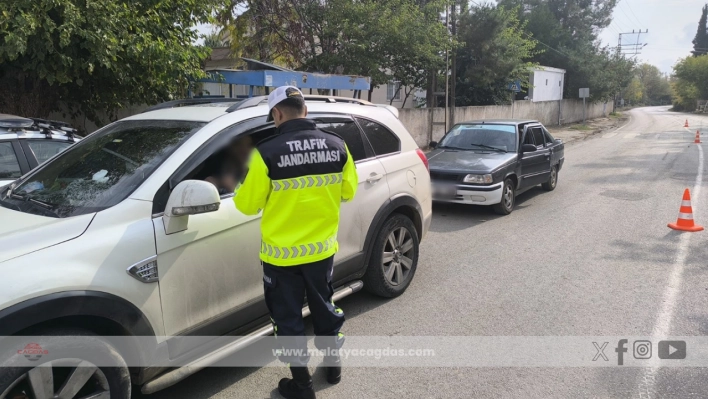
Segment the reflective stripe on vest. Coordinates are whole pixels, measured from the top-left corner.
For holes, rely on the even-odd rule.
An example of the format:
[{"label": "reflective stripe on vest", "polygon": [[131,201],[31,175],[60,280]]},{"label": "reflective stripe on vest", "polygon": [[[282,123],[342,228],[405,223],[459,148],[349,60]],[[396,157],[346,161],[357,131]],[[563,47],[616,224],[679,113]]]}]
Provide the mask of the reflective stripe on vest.
[{"label": "reflective stripe on vest", "polygon": [[290,259],[294,258],[320,254],[328,251],[334,247],[336,242],[336,236],[321,242],[312,243],[289,247],[280,247],[262,242],[261,249],[261,253],[277,259]]},{"label": "reflective stripe on vest", "polygon": [[288,179],[276,180],[272,180],[273,191],[281,191],[294,189],[298,189],[327,186],[327,185],[341,183],[343,179],[342,173],[334,173],[336,174],[314,175]]}]

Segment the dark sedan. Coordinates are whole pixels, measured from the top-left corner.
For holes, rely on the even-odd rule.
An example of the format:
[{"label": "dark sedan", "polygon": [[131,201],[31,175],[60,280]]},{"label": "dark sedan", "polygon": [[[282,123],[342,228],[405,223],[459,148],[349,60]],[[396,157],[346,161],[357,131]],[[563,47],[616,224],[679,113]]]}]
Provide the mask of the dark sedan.
[{"label": "dark sedan", "polygon": [[497,213],[507,215],[513,211],[517,195],[540,184],[544,189],[551,191],[555,189],[564,160],[564,145],[561,140],[553,138],[541,123],[531,120],[487,120],[485,121],[473,121],[456,124],[439,142],[431,142],[430,147],[435,149],[428,154],[433,191],[433,199],[437,201],[481,205],[492,205]]}]

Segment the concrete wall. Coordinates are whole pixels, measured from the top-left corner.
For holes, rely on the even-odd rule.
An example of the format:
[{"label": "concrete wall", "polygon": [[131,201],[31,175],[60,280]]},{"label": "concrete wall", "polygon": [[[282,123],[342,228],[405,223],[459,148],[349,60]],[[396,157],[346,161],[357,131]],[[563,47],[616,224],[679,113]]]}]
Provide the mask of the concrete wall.
[{"label": "concrete wall", "polygon": [[[509,105],[493,106],[458,107],[455,112],[455,122],[462,122],[471,120],[498,119],[512,118],[519,119],[535,119],[548,126],[558,125],[559,101],[544,102],[516,101],[513,108]],[[417,109],[403,109],[399,110],[400,119],[419,145],[425,148],[431,139],[430,130],[432,116],[434,122],[443,122],[445,118],[444,108],[421,108]],[[582,100],[562,100],[562,112],[563,118],[562,123],[573,123],[583,120],[583,104]],[[587,105],[587,119],[603,117],[613,110],[612,104],[597,103]],[[444,125],[434,125],[432,133],[432,140],[438,140],[445,134]]]}]

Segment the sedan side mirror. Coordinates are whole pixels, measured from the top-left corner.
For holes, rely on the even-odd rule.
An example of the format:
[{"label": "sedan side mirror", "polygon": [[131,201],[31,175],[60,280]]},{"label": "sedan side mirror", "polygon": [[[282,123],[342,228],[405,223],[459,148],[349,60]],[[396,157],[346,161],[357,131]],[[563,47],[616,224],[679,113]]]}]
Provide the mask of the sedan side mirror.
[{"label": "sedan side mirror", "polygon": [[436,148],[438,144],[436,141],[432,141],[429,143],[429,147],[432,149]]},{"label": "sedan side mirror", "polygon": [[197,180],[185,180],[177,185],[172,192],[169,197],[163,218],[164,228],[167,235],[186,230],[188,225],[189,215],[218,211],[221,201],[218,191],[214,185],[208,182]]},{"label": "sedan side mirror", "polygon": [[521,150],[522,153],[530,152],[534,152],[537,151],[537,147],[535,145],[531,144],[523,144]]}]

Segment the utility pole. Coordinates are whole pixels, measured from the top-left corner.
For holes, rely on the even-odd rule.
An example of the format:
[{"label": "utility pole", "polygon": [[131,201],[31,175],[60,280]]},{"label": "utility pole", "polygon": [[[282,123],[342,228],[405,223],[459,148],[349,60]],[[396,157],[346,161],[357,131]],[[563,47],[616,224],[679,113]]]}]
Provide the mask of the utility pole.
[{"label": "utility pole", "polygon": [[[445,121],[444,128],[446,133],[448,131],[449,115],[448,111],[449,103],[449,83],[450,61],[450,51],[446,49],[445,54],[446,58],[445,81]],[[449,9],[446,5],[446,9],[445,24],[447,28],[449,25]]]},{"label": "utility pole", "polygon": [[[618,53],[623,55],[636,56],[641,54],[641,49],[647,46],[649,43],[640,43],[640,35],[648,33],[648,29],[642,31],[641,29],[637,31],[633,30],[632,32],[624,32],[619,34],[618,47]],[[636,35],[636,41],[628,43],[623,43],[623,35]]]},{"label": "utility pole", "polygon": [[[452,50],[451,71],[451,86],[450,93],[451,99],[450,120],[448,126],[450,127],[454,126],[455,122],[456,94],[456,63],[457,53],[455,49]],[[454,1],[452,6],[451,19],[451,28],[452,38],[455,39],[456,38],[457,16],[457,1]]]}]

